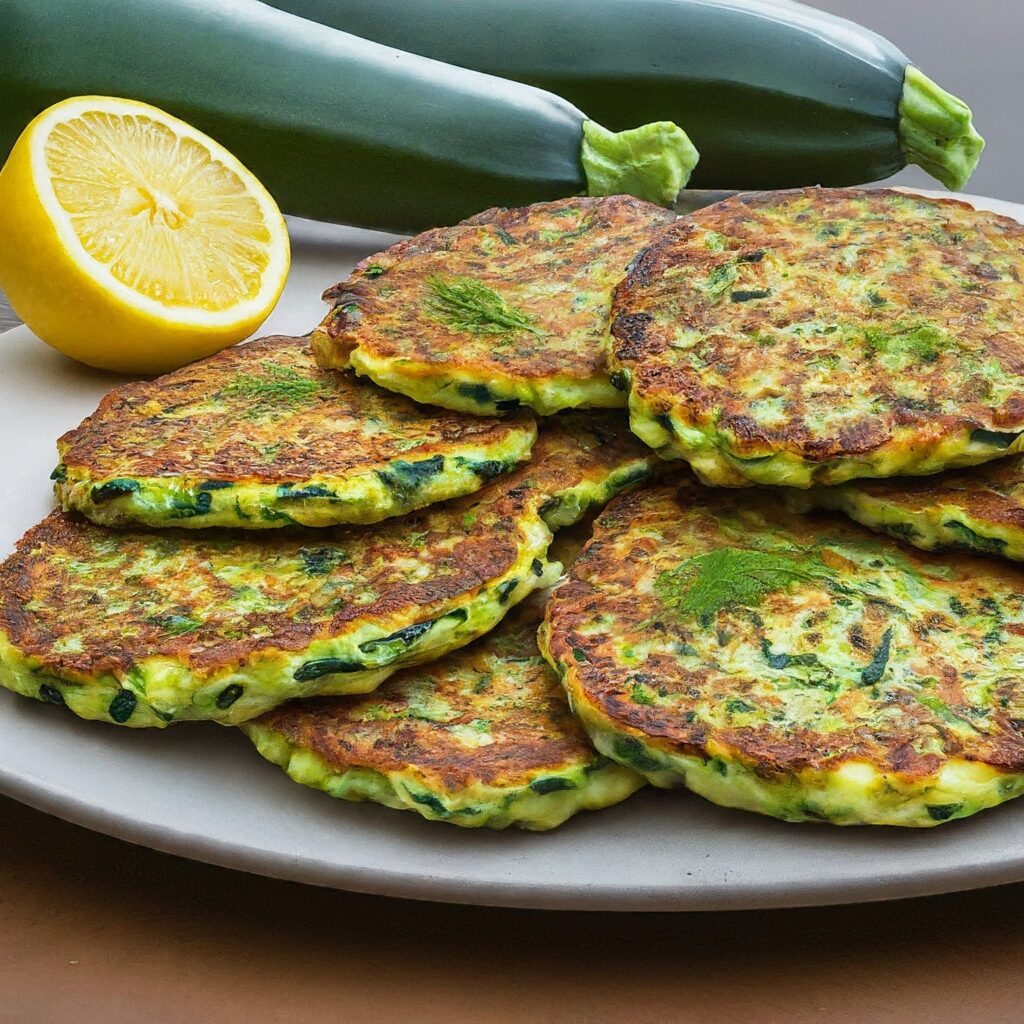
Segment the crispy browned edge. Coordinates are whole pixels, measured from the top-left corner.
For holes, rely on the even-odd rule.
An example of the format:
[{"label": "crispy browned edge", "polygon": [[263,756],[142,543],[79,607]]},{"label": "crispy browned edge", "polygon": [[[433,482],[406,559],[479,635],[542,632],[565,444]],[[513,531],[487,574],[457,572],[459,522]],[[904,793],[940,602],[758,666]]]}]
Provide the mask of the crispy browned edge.
[{"label": "crispy browned edge", "polygon": [[[699,378],[674,366],[647,362],[645,357],[662,351],[665,346],[655,339],[653,349],[646,330],[654,320],[648,312],[627,312],[633,303],[633,293],[650,285],[662,272],[677,263],[676,242],[700,226],[727,233],[730,216],[750,208],[769,208],[784,200],[810,193],[822,211],[853,198],[867,197],[880,207],[891,197],[914,198],[914,194],[891,189],[830,189],[810,188],[741,194],[705,208],[663,230],[656,241],[646,248],[615,291],[611,316],[615,358],[634,374],[634,387],[649,401],[667,412],[670,407],[687,406],[687,418],[699,423],[714,415],[716,429],[735,437],[737,454],[761,454],[769,448],[778,447],[794,451],[804,460],[817,463],[866,455],[890,443],[895,429],[919,425],[922,414],[909,408],[891,410],[868,421],[863,420],[829,438],[818,438],[801,424],[789,423],[780,430],[768,432],[747,414],[744,403],[724,407],[719,393],[704,394]],[[1024,427],[1024,392],[1014,395],[990,416],[928,414],[927,421],[946,435],[977,429],[1012,430]],[[1024,250],[1024,226],[1011,218],[978,210],[1018,237]],[[976,212],[974,207],[960,200],[927,196],[919,198],[931,203]],[[937,302],[932,314],[941,318],[944,306]],[[784,372],[779,382],[784,385],[788,379]],[[1019,368],[1024,374],[1024,357]]]},{"label": "crispy browned edge", "polygon": [[[574,702],[586,701],[619,732],[645,738],[676,754],[708,760],[724,749],[732,750],[764,776],[778,776],[803,771],[831,770],[849,760],[870,761],[883,771],[897,772],[906,779],[926,778],[955,756],[983,762],[1006,772],[1024,772],[1024,736],[1015,733],[1008,715],[996,716],[1004,727],[997,737],[986,737],[982,747],[962,743],[951,729],[942,738],[950,747],[943,755],[918,753],[912,746],[912,736],[881,736],[866,727],[836,732],[833,746],[823,747],[821,733],[808,729],[795,729],[785,741],[772,740],[761,727],[715,728],[704,723],[690,723],[666,718],[662,708],[620,699],[622,666],[604,650],[609,640],[604,632],[598,647],[582,630],[602,606],[601,592],[581,577],[581,572],[599,572],[607,550],[616,565],[614,546],[645,513],[645,503],[653,499],[667,502],[662,511],[666,517],[698,501],[704,504],[735,504],[751,498],[745,491],[734,497],[687,484],[632,491],[615,499],[596,520],[592,537],[564,583],[558,586],[547,606],[548,646]],[[985,569],[1020,575],[1024,592],[1024,573],[1006,564],[951,553],[943,559],[966,574],[976,575]],[[828,517],[829,530],[858,534],[882,547],[898,548],[900,556],[909,561],[936,561],[846,522]],[[675,690],[707,686],[709,670],[680,671],[676,662],[665,663],[674,675],[658,682]],[[632,540],[635,552],[653,554],[658,540],[637,536]],[[619,621],[616,626],[621,636],[630,635],[631,623]],[[580,661],[573,653],[574,648],[585,652],[587,661]],[[919,718],[935,719],[923,706]],[[1011,631],[1024,635],[1024,626]]]}]

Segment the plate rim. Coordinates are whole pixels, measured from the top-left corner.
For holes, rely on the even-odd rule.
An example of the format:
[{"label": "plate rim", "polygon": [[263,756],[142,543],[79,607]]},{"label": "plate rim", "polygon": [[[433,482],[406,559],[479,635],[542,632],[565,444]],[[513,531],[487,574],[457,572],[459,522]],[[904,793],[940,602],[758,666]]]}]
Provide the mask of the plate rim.
[{"label": "plate rim", "polygon": [[[837,881],[826,875],[810,876],[773,888],[764,883],[710,882],[699,888],[629,879],[615,883],[574,884],[570,887],[536,878],[530,882],[450,877],[427,870],[399,870],[369,863],[344,864],[257,846],[186,827],[174,828],[59,789],[55,782],[27,772],[18,774],[0,759],[0,793],[45,813],[127,842],[220,867],[285,880],[381,896],[463,904],[531,909],[611,911],[692,911],[787,908],[888,900],[983,888],[1024,880],[1024,848],[1018,855],[972,864],[956,858],[928,867],[881,876],[875,871],[864,871]],[[905,190],[1013,211],[1009,215],[1024,222],[1024,204],[970,194],[909,189]],[[334,227],[288,218],[298,250],[307,237],[311,246],[323,246]],[[323,795],[325,813],[337,810],[325,802],[331,798]],[[12,329],[9,335],[28,331],[24,326]],[[366,232],[368,241],[386,240]]]}]

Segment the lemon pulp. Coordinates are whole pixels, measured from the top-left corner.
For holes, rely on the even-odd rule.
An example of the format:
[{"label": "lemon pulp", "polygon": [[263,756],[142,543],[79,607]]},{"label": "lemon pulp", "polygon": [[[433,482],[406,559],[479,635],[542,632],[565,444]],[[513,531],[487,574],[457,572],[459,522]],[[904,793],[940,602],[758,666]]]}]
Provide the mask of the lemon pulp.
[{"label": "lemon pulp", "polygon": [[257,294],[270,260],[271,235],[262,221],[261,209],[239,176],[214,158],[205,146],[144,115],[90,111],[54,127],[46,139],[44,153],[56,200],[69,217],[71,228],[87,253],[105,266],[117,281],[163,304],[219,310]]},{"label": "lemon pulp", "polygon": [[258,180],[222,146],[182,121],[142,102],[90,95],[62,101],[37,116],[20,136],[0,173],[0,286],[25,323],[48,344],[89,365],[132,373],[160,373],[213,353],[250,335],[274,307],[286,279],[290,257],[287,230],[278,208]]}]

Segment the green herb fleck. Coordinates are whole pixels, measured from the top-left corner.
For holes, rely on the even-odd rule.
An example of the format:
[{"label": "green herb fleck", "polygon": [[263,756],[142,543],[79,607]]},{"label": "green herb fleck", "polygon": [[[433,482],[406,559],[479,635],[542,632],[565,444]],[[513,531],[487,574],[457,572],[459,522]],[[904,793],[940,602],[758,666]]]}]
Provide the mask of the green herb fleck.
[{"label": "green herb fleck", "polygon": [[131,718],[136,708],[137,702],[136,696],[132,691],[125,689],[119,689],[108,706],[108,713],[113,721],[119,724],[123,724]]},{"label": "green herb fleck", "polygon": [[140,485],[138,481],[130,478],[117,478],[92,487],[90,494],[91,499],[94,503],[99,504],[134,493],[140,492]]},{"label": "green herb fleck", "polygon": [[621,737],[615,741],[615,753],[617,760],[626,761],[639,771],[643,772],[660,770],[663,766],[656,760],[647,754],[643,745],[639,740],[633,737]]},{"label": "green herb fleck", "polygon": [[820,664],[817,656],[812,653],[793,655],[784,652],[780,653],[773,653],[768,639],[762,638],[761,643],[761,651],[768,665],[774,669],[785,669],[791,666],[814,666]]},{"label": "green herb fleck", "polygon": [[730,714],[742,714],[756,712],[757,707],[740,698],[731,698],[726,703],[726,711]]},{"label": "green herb fleck", "polygon": [[552,776],[534,780],[529,784],[529,788],[535,793],[539,795],[544,795],[550,793],[577,788],[571,780],[562,777]]},{"label": "green herb fleck", "polygon": [[208,513],[212,506],[212,494],[206,490],[174,496],[172,500],[172,507],[168,514],[169,518],[190,518]]},{"label": "green herb fleck", "polygon": [[169,635],[174,636],[181,635],[192,632],[200,628],[201,623],[189,617],[176,614],[149,616],[146,621],[156,626]]},{"label": "green herb fleck", "polygon": [[412,462],[405,460],[394,460],[387,469],[377,471],[377,476],[393,494],[403,501],[410,501],[423,484],[443,472],[445,461],[443,454]]},{"label": "green herb fleck", "polygon": [[359,645],[359,650],[364,653],[372,655],[382,652],[386,659],[379,664],[388,664],[430,631],[434,624],[434,619],[404,627],[386,636],[364,642]]},{"label": "green herb fleck", "polygon": [[785,589],[799,582],[825,581],[831,578],[831,573],[821,561],[819,554],[798,551],[788,554],[730,547],[691,557],[675,569],[663,572],[655,579],[655,590],[665,603],[685,616],[694,616],[707,625],[718,611],[732,606],[757,607],[768,593]]},{"label": "green herb fleck", "polygon": [[879,682],[884,674],[889,660],[893,629],[891,625],[884,633],[870,663],[862,670],[860,678],[861,685],[873,685]]},{"label": "green herb fleck", "polygon": [[511,305],[496,292],[473,278],[459,277],[446,280],[439,275],[431,275],[426,281],[432,297],[425,308],[432,319],[462,332],[480,335],[502,335],[520,332],[528,332],[537,335],[544,333],[536,326],[536,319]]},{"label": "green herb fleck", "polygon": [[39,690],[39,698],[44,702],[59,706],[63,706],[65,702],[63,695],[59,689],[51,685],[45,683],[40,685]]},{"label": "green herb fleck", "polygon": [[293,368],[276,364],[264,359],[260,364],[264,372],[260,375],[244,373],[239,373],[233,381],[220,391],[220,396],[250,399],[254,405],[243,414],[246,419],[254,419],[276,407],[295,407],[312,398],[325,387],[322,381],[302,374]]},{"label": "green herb fleck", "polygon": [[891,333],[881,329],[869,328],[864,331],[864,342],[870,354],[890,354],[925,362],[935,362],[942,352],[954,346],[952,340],[932,325],[925,324],[912,327],[895,328]]},{"label": "green herb fleck", "polygon": [[1001,554],[1007,545],[1006,541],[1000,538],[983,536],[971,529],[963,523],[956,520],[945,520],[942,525],[957,538],[956,543],[960,546],[976,551],[996,555]]},{"label": "green herb fleck", "polygon": [[349,560],[347,553],[343,549],[336,547],[325,546],[321,547],[304,547],[299,549],[299,554],[303,564],[303,571],[310,576],[325,576],[329,574],[339,565]]},{"label": "green herb fleck", "polygon": [[655,705],[655,700],[653,696],[646,687],[639,683],[634,683],[631,688],[630,697],[631,701],[636,704],[651,706]]},{"label": "green herb fleck", "polygon": [[930,710],[943,720],[952,725],[966,725],[973,729],[971,723],[957,714],[943,701],[938,698],[926,695],[916,695],[917,702]]},{"label": "green herb fleck", "polygon": [[414,793],[407,790],[412,800],[416,803],[429,808],[440,818],[445,818],[450,817],[451,812],[441,801],[438,797],[428,793]]},{"label": "green herb fleck", "polygon": [[491,405],[496,403],[497,397],[488,385],[479,383],[462,383],[457,386],[457,392],[459,396],[467,398],[483,406]]},{"label": "green herb fleck", "polygon": [[228,708],[236,702],[242,695],[243,691],[243,687],[238,684],[230,684],[222,690],[216,699],[216,704],[219,709],[224,710]]},{"label": "green herb fleck", "polygon": [[458,466],[471,472],[482,481],[488,481],[495,478],[510,468],[508,463],[498,459],[482,460],[473,459],[456,455],[455,460]]},{"label": "green herb fleck", "polygon": [[713,298],[718,298],[731,289],[739,277],[735,263],[727,262],[714,267],[709,274],[703,288],[706,294]]},{"label": "green herb fleck", "polygon": [[360,663],[337,658],[324,658],[303,663],[294,671],[294,680],[301,682],[310,681],[329,674],[361,671],[365,667]]}]

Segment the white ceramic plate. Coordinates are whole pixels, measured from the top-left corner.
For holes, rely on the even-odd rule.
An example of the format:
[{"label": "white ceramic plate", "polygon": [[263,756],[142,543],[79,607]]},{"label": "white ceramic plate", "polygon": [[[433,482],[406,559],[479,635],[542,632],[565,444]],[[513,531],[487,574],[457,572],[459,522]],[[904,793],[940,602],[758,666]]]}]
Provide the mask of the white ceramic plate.
[{"label": "white ceramic plate", "polygon": [[[256,754],[242,733],[210,724],[180,725],[161,731],[135,731],[78,720],[64,710],[2,693],[0,697],[0,791],[73,822],[163,851],[272,876],[393,896],[528,907],[606,909],[726,909],[833,903],[934,893],[1024,879],[1024,800],[936,829],[923,831],[794,825],[716,807],[686,793],[644,791],[614,809],[580,815],[550,834],[465,830],[372,805],[353,805],[301,787]],[[115,378],[76,366],[19,329],[4,335],[0,382],[0,494],[0,548],[7,552],[21,533],[45,514],[51,503],[47,474],[55,461],[54,439],[88,413]],[[303,333],[320,319],[319,291],[340,278],[358,258],[389,243],[387,235],[292,221],[293,269],[288,289],[263,332]],[[1024,219],[1024,206],[977,199],[977,204]]]}]

